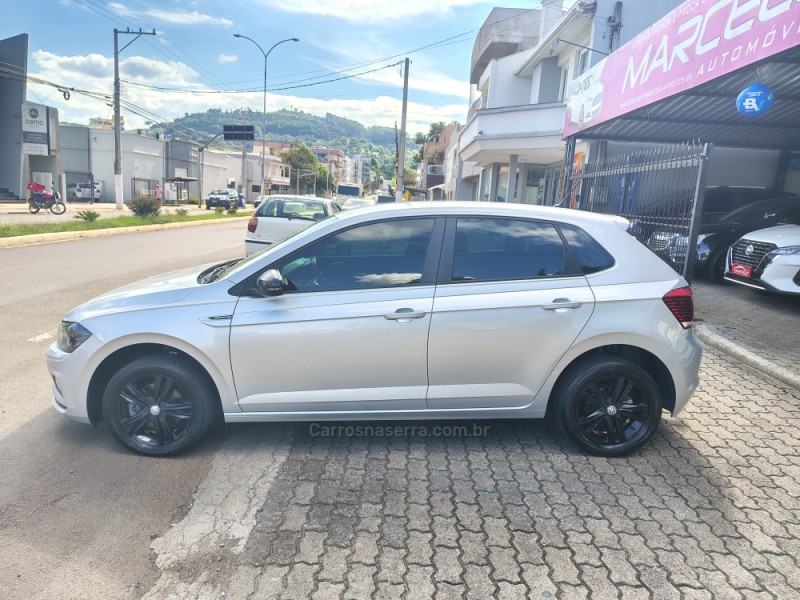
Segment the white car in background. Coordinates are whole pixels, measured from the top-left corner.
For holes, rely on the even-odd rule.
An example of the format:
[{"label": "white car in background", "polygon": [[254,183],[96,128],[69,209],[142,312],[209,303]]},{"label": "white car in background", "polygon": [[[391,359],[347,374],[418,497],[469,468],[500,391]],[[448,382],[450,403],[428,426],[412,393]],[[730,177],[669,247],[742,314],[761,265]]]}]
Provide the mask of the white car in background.
[{"label": "white car in background", "polygon": [[342,206],[342,210],[348,210],[356,208],[360,208],[376,204],[376,198],[368,198],[358,197],[346,200]]},{"label": "white car in background", "polygon": [[750,232],[740,239],[729,249],[726,267],[725,280],[742,285],[768,291],[789,294],[800,294],[800,224],[785,224]]},{"label": "white car in background", "polygon": [[276,195],[264,197],[248,223],[245,246],[247,256],[277,242],[287,238],[305,229],[314,223],[340,211],[340,207],[334,202],[328,199],[309,196]]}]

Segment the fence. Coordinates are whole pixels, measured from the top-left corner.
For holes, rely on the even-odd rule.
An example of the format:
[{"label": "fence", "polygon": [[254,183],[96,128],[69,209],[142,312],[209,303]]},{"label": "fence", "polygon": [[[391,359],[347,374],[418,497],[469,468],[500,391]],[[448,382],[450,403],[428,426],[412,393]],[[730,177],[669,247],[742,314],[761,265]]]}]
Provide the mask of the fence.
[{"label": "fence", "polygon": [[550,189],[551,197],[559,199],[556,205],[599,213],[621,215],[630,221],[630,233],[664,259],[689,281],[696,253],[686,251],[696,247],[697,231],[701,214],[707,164],[712,148],[710,144],[688,143],[667,145],[642,151],[603,157],[570,174],[566,182],[562,182],[563,176],[551,175],[553,189],[561,189],[559,195]]}]

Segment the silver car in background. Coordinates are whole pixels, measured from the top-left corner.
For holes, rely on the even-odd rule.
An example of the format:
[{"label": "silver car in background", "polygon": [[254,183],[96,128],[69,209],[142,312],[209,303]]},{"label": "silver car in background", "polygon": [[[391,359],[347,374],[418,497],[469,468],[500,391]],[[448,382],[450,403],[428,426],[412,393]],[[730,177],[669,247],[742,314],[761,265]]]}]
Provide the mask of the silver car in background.
[{"label": "silver car in background", "polygon": [[196,444],[217,418],[230,422],[265,421],[539,418],[549,414],[572,442],[587,453],[615,457],[638,449],[654,434],[664,409],[674,415],[681,411],[698,384],[702,345],[694,336],[692,293],[683,279],[627,232],[627,220],[574,210],[491,203],[426,202],[389,204],[338,213],[244,260],[199,267],[145,280],[87,302],[64,317],[57,341],[48,350],[54,408],[69,418],[94,424],[104,419],[115,438],[130,450],[149,455],[172,455]]}]

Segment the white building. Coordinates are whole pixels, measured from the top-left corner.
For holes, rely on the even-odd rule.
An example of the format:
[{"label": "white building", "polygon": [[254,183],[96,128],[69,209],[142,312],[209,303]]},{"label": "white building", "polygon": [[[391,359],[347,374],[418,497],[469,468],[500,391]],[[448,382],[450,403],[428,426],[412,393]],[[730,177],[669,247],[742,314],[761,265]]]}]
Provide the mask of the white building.
[{"label": "white building", "polygon": [[[681,0],[628,3],[613,0],[579,1],[562,11],[562,0],[543,0],[541,9],[526,10],[497,8],[492,10],[475,41],[471,62],[470,79],[475,97],[469,109],[467,122],[458,136],[458,159],[463,164],[452,164],[446,171],[445,189],[457,199],[492,200],[527,203],[541,203],[543,187],[548,168],[561,166],[564,158],[564,143],[561,136],[567,109],[566,99],[570,83],[609,53],[633,37],[680,4]],[[589,146],[580,142],[576,156],[585,156]],[[572,118],[586,118],[579,109],[573,110]]]}]

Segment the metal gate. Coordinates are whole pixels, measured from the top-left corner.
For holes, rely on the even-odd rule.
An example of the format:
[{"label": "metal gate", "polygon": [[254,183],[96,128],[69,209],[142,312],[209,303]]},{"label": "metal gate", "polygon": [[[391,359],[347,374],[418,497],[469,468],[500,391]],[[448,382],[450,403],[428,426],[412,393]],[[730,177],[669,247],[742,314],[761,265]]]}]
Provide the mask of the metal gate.
[{"label": "metal gate", "polygon": [[646,150],[606,157],[586,164],[579,170],[571,172],[562,188],[559,205],[598,213],[621,215],[630,221],[629,232],[690,281],[696,253],[687,250],[696,248],[698,229],[701,214],[708,160],[713,145],[694,142],[687,143],[662,146]]}]

